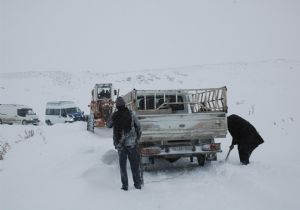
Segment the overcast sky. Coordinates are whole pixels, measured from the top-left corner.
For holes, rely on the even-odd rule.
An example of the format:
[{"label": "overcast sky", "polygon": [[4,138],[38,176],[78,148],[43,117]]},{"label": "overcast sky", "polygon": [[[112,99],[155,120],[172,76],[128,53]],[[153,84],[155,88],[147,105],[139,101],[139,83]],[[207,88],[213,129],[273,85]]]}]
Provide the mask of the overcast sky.
[{"label": "overcast sky", "polygon": [[56,70],[71,71],[83,71],[87,70],[103,72],[115,72],[159,68],[244,61],[248,62],[279,58],[300,60],[300,0],[118,0],[0,0],[1,14],[0,51],[1,61],[0,72]]}]

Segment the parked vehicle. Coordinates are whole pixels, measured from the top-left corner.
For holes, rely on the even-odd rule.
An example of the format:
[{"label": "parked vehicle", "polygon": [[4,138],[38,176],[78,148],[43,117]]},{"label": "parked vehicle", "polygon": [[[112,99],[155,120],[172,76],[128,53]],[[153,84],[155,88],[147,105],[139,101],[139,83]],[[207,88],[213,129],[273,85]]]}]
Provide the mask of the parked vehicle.
[{"label": "parked vehicle", "polygon": [[191,161],[196,157],[200,166],[204,165],[206,160],[217,160],[217,152],[221,152],[221,147],[220,143],[215,143],[215,138],[225,137],[227,132],[227,122],[226,118],[227,108],[227,90],[225,86],[220,88],[196,89],[172,90],[133,90],[123,97],[126,102],[128,108],[136,112],[141,123],[142,129],[142,135],[138,143],[143,166],[153,162],[158,158],[163,158],[172,162],[177,160],[182,157],[190,157]]},{"label": "parked vehicle", "polygon": [[47,125],[51,125],[57,123],[64,123],[84,120],[84,113],[78,108],[74,102],[70,101],[55,101],[51,102],[46,103],[46,112],[45,121]]},{"label": "parked vehicle", "polygon": [[112,113],[114,104],[114,96],[117,95],[117,91],[113,89],[112,84],[110,83],[104,83],[100,84],[96,84],[93,89],[91,93],[92,96],[91,101],[89,106],[90,108],[90,115],[88,116],[87,125],[87,130],[92,131],[94,131],[94,127],[105,127],[107,122],[109,118]]},{"label": "parked vehicle", "polygon": [[21,124],[25,125],[29,124],[38,125],[39,123],[39,119],[35,112],[34,114],[32,107],[31,109],[30,107],[24,105],[14,104],[0,104],[0,124]]}]

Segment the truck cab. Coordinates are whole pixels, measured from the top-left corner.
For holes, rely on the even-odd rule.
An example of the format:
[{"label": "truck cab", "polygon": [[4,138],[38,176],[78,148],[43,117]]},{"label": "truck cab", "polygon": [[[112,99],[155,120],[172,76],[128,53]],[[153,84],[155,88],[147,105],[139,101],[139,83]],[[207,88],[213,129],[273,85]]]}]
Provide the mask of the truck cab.
[{"label": "truck cab", "polygon": [[117,94],[117,91],[113,89],[112,83],[102,83],[98,84],[95,84],[95,85],[91,92],[92,98],[91,96],[91,101],[89,105],[90,109],[90,113],[88,117],[87,124],[87,130],[88,130],[93,132],[95,127],[105,127],[108,120],[113,111],[114,101],[114,96],[118,95]]}]

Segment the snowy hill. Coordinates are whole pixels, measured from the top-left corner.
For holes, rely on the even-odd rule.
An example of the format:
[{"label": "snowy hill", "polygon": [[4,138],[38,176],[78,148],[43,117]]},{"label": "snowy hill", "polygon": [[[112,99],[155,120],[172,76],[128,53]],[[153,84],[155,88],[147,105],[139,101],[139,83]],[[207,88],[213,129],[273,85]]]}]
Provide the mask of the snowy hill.
[{"label": "snowy hill", "polygon": [[[48,127],[43,123],[39,126],[0,125],[0,144],[9,143],[4,159],[0,161],[0,210],[65,209],[177,209],[220,209],[224,210],[239,209],[285,209],[294,210],[299,209],[300,203],[297,198],[300,192],[300,156],[298,152],[299,142],[297,132],[300,126],[299,95],[300,62],[280,59],[250,63],[233,63],[182,67],[166,69],[153,69],[141,71],[113,73],[81,72],[76,73],[60,72],[36,72],[4,73],[0,74],[0,103],[13,103],[24,104],[32,107],[44,122],[45,102],[55,100],[71,100],[76,102],[87,114],[91,91],[95,83],[112,82],[115,87],[121,89],[121,95],[134,88],[141,89],[205,88],[227,86],[228,96],[229,114],[239,114],[254,124],[266,142],[253,152],[250,166],[240,166],[236,148],[227,162],[223,161],[231,141],[230,135],[217,141],[222,143],[223,153],[218,156],[219,160],[202,168],[184,159],[174,164],[162,162],[154,169],[145,173],[145,187],[140,191],[131,188],[127,194],[119,189],[121,185],[116,153],[113,149],[111,131],[107,129],[99,130],[94,134],[87,132],[84,123],[60,124]],[[28,134],[32,129],[33,135]]]}]

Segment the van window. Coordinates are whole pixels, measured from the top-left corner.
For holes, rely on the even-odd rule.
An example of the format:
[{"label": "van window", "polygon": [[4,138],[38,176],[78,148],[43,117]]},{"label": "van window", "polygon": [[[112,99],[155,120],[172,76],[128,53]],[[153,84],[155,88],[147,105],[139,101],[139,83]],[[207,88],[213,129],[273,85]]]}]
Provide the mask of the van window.
[{"label": "van window", "polygon": [[28,114],[33,113],[32,109],[27,109],[23,108],[25,109],[18,109],[17,111],[17,115],[23,117],[24,117]]},{"label": "van window", "polygon": [[27,112],[27,115],[35,115],[37,113],[34,113],[30,108]]},{"label": "van window", "polygon": [[46,109],[46,115],[60,115],[60,109]]},{"label": "van window", "polygon": [[81,112],[79,108],[77,107],[72,107],[74,108],[69,108],[63,109],[61,110],[67,114],[71,114],[79,112]]}]

